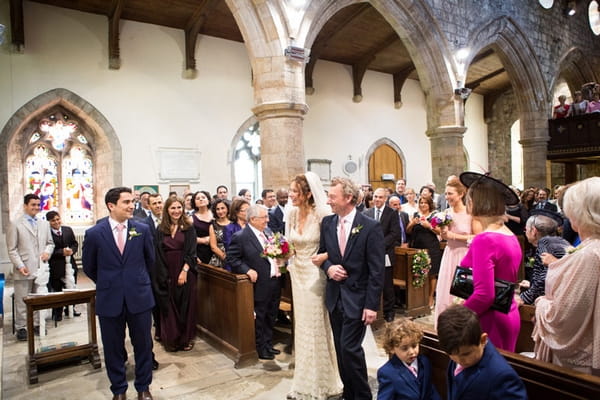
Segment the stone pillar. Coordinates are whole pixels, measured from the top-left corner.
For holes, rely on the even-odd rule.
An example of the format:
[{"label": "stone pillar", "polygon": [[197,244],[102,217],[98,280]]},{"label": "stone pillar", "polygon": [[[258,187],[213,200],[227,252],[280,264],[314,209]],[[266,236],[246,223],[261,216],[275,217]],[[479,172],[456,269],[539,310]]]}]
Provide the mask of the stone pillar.
[{"label": "stone pillar", "polygon": [[276,189],[280,187],[288,187],[291,180],[294,176],[305,171],[305,165],[303,135],[303,116],[309,111],[305,101],[304,76],[304,63],[288,60],[283,54],[279,56],[260,57],[253,60],[254,97],[256,106],[252,109],[259,121],[261,142],[261,154],[263,187]]},{"label": "stone pillar", "polygon": [[464,171],[466,166],[466,160],[463,145],[463,137],[467,127],[461,126],[442,126],[426,131],[431,143],[432,177],[438,191],[444,190],[446,180],[449,175],[457,175]]},{"label": "stone pillar", "polygon": [[304,172],[306,168],[304,156],[303,131],[303,117],[308,108],[305,104],[281,103],[272,103],[257,106],[253,110],[259,120],[261,144],[261,156],[263,187],[276,190],[281,187],[288,187],[292,178],[296,175]]},{"label": "stone pillar", "polygon": [[548,139],[546,134],[546,137],[536,137],[521,139],[520,143],[522,146],[523,154],[524,189],[531,186],[540,187],[547,187],[546,176],[546,167],[547,145]]}]

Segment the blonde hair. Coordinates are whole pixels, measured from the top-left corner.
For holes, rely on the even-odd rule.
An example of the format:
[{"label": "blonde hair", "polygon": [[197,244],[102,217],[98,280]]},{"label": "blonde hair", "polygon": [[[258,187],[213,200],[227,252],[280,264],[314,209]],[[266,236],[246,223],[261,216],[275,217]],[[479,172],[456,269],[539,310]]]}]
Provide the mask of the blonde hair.
[{"label": "blonde hair", "polygon": [[341,177],[333,177],[331,184],[331,188],[339,184],[341,187],[342,191],[345,196],[351,195],[352,197],[351,204],[357,204],[360,189],[354,182],[347,178]]},{"label": "blonde hair", "polygon": [[394,354],[394,349],[401,345],[402,340],[408,337],[415,343],[419,343],[423,337],[423,331],[420,325],[406,318],[401,318],[395,320],[387,325],[384,335],[383,347],[388,354]]}]

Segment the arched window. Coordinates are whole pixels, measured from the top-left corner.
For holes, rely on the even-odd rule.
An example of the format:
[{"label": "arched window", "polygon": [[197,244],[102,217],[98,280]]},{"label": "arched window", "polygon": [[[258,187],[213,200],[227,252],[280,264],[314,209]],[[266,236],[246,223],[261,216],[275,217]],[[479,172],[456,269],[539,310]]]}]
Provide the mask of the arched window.
[{"label": "arched window", "polygon": [[253,200],[260,197],[260,191],[262,187],[262,177],[260,145],[260,130],[258,122],[256,123],[248,127],[241,135],[235,149],[234,160],[234,172],[235,176],[234,191],[235,196],[243,188],[249,189],[253,195]]},{"label": "arched window", "polygon": [[24,148],[23,160],[25,160],[24,172],[25,192],[37,194],[41,200],[41,208],[40,217],[44,217],[47,212],[52,210],[58,211],[61,215],[63,222],[67,224],[89,224],[93,222],[93,171],[92,152],[84,132],[80,132],[80,124],[71,118],[66,111],[57,110],[40,119],[26,134],[28,141]]}]

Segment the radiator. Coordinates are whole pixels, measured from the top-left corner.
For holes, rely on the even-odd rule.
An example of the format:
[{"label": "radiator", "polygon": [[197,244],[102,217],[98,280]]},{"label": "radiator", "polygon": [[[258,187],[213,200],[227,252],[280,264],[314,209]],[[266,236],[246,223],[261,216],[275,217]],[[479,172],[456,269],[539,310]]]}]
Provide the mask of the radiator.
[{"label": "radiator", "polygon": [[75,254],[74,256],[76,260],[80,261],[81,260],[83,244],[85,232],[74,232],[75,234],[75,238],[78,243],[78,250]]}]

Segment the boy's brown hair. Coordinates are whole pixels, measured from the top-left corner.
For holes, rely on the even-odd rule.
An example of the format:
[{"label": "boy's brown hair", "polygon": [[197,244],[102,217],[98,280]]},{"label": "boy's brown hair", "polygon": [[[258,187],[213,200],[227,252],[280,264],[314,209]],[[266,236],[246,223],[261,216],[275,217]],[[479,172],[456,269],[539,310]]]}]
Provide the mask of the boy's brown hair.
[{"label": "boy's brown hair", "polygon": [[482,331],[477,314],[468,308],[461,305],[452,305],[438,316],[437,330],[440,348],[445,352],[450,355],[457,353],[462,346],[478,346],[481,342]]},{"label": "boy's brown hair", "polygon": [[397,319],[387,325],[385,329],[383,346],[388,354],[393,354],[395,348],[399,346],[404,338],[408,337],[416,343],[420,342],[423,336],[423,331],[420,325],[406,318],[400,318],[402,319]]}]

